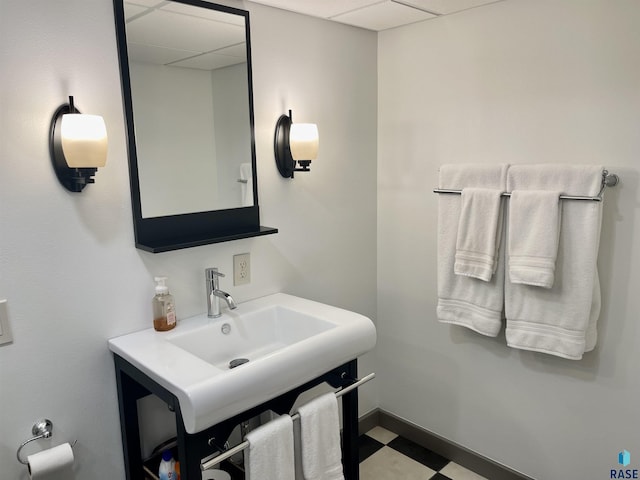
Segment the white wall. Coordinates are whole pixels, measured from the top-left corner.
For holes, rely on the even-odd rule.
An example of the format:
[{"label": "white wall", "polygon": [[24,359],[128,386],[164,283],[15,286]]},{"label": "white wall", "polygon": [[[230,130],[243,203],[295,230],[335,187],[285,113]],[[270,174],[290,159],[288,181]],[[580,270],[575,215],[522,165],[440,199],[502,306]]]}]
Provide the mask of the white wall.
[{"label": "white wall", "polygon": [[206,211],[215,208],[229,208],[220,204],[221,197],[217,188],[218,176],[217,138],[214,132],[214,112],[211,107],[214,102],[211,81],[211,72],[203,70],[168,66],[139,62],[130,62],[130,71],[136,138],[136,147],[140,180],[140,193],[142,200],[142,214],[144,218]]},{"label": "white wall", "polygon": [[242,98],[247,99],[247,63],[242,63],[210,71],[211,78],[214,116],[214,128],[216,140],[216,158],[221,159],[218,163],[218,169],[217,188],[222,205],[226,208],[234,208],[253,204],[251,192],[245,195],[246,186],[236,182],[240,177],[240,167],[242,163],[250,163],[251,157],[250,142],[251,136],[248,100],[244,109],[239,105],[237,99]]},{"label": "white wall", "polygon": [[[114,373],[106,339],[151,326],[152,276],[167,273],[180,318],[205,311],[203,268],[213,265],[230,274],[233,253],[252,252],[252,284],[235,288],[227,278],[221,284],[240,301],[282,290],[376,317],[376,36],[371,32],[232,0],[225,3],[251,10],[258,179],[263,224],[280,228],[276,235],[153,255],[134,249],[125,138],[111,0],[68,0],[31,2],[2,0],[0,21],[0,298],[7,298],[15,343],[0,347],[0,462],[3,478],[27,479],[26,469],[14,459],[18,444],[29,437],[32,422],[45,415],[55,423],[54,439],[31,446],[24,453],[77,438],[75,479],[124,478]],[[96,183],[80,194],[67,193],[57,182],[48,155],[48,131],[51,114],[72,93],[80,110],[104,115],[110,139],[108,164],[96,174]],[[277,117],[291,107],[299,120],[317,121],[322,139],[320,155],[309,173],[290,181],[280,178],[273,160],[272,137]],[[378,403],[370,388],[363,388],[362,414]],[[372,370],[370,358],[360,367],[363,372]]]},{"label": "white wall", "polygon": [[[640,411],[637,407],[640,394],[640,351],[637,347],[640,275],[638,167],[640,111],[640,3],[630,0],[511,0],[379,34],[378,247],[378,365],[381,408],[537,479],[609,479],[609,470],[617,467],[617,453],[625,448],[632,453],[632,468],[640,466],[632,452],[640,452]],[[622,185],[607,191],[599,263],[604,296],[597,349],[578,362],[506,348],[503,335],[493,339],[435,321],[437,196],[432,193],[440,164],[457,162],[603,164],[621,176]]]}]

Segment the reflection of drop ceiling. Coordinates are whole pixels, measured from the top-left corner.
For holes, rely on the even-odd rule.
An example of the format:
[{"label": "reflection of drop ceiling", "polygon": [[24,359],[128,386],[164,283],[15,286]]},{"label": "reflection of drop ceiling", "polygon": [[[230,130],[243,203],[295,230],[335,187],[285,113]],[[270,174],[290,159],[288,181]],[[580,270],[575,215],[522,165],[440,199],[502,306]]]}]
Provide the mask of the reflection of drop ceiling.
[{"label": "reflection of drop ceiling", "polygon": [[126,28],[129,59],[133,61],[210,70],[245,62],[246,56],[244,17],[217,11],[161,0],[126,0],[125,5]]},{"label": "reflection of drop ceiling", "polygon": [[332,20],[372,30],[379,31],[440,16],[454,13],[504,0],[250,0],[254,2],[300,13]]}]

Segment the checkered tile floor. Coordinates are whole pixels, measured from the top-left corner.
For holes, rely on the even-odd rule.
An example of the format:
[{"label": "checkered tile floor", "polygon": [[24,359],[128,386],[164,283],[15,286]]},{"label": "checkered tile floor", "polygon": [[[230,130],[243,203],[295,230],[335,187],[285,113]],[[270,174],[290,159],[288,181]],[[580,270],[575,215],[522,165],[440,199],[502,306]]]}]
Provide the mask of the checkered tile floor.
[{"label": "checkered tile floor", "polygon": [[433,452],[387,430],[378,426],[369,431],[360,437],[359,453],[360,457],[360,480],[488,480],[483,477]]}]

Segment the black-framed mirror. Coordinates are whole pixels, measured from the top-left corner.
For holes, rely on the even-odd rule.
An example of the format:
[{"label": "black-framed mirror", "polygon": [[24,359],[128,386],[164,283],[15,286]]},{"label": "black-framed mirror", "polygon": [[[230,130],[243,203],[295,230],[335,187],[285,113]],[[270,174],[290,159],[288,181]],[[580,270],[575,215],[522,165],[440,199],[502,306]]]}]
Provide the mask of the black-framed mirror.
[{"label": "black-framed mirror", "polygon": [[114,0],[114,8],[127,136],[131,194],[136,247],[154,253],[274,233],[277,229],[260,226],[256,166],[249,15],[246,11],[198,0]]}]

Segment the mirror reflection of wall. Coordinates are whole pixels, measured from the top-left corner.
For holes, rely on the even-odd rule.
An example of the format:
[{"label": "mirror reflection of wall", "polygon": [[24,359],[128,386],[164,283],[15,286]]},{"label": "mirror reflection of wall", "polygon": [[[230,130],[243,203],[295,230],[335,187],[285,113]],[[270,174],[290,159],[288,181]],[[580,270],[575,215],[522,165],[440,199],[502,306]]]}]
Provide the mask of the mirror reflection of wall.
[{"label": "mirror reflection of wall", "polygon": [[[248,90],[246,62],[212,71],[213,84],[214,126],[216,142],[216,157],[220,159],[229,159],[233,161],[224,161],[218,162],[218,176],[219,208],[233,208],[239,206],[249,206],[254,205],[251,164],[251,139],[250,122],[248,106],[244,108],[237,108],[238,98],[245,97]],[[236,202],[240,199],[240,205]]]},{"label": "mirror reflection of wall", "polygon": [[241,207],[254,205],[251,165],[251,140],[244,18],[235,15],[173,2],[157,2],[153,8],[136,5],[134,1],[125,3],[127,38],[142,212],[144,218]]}]

